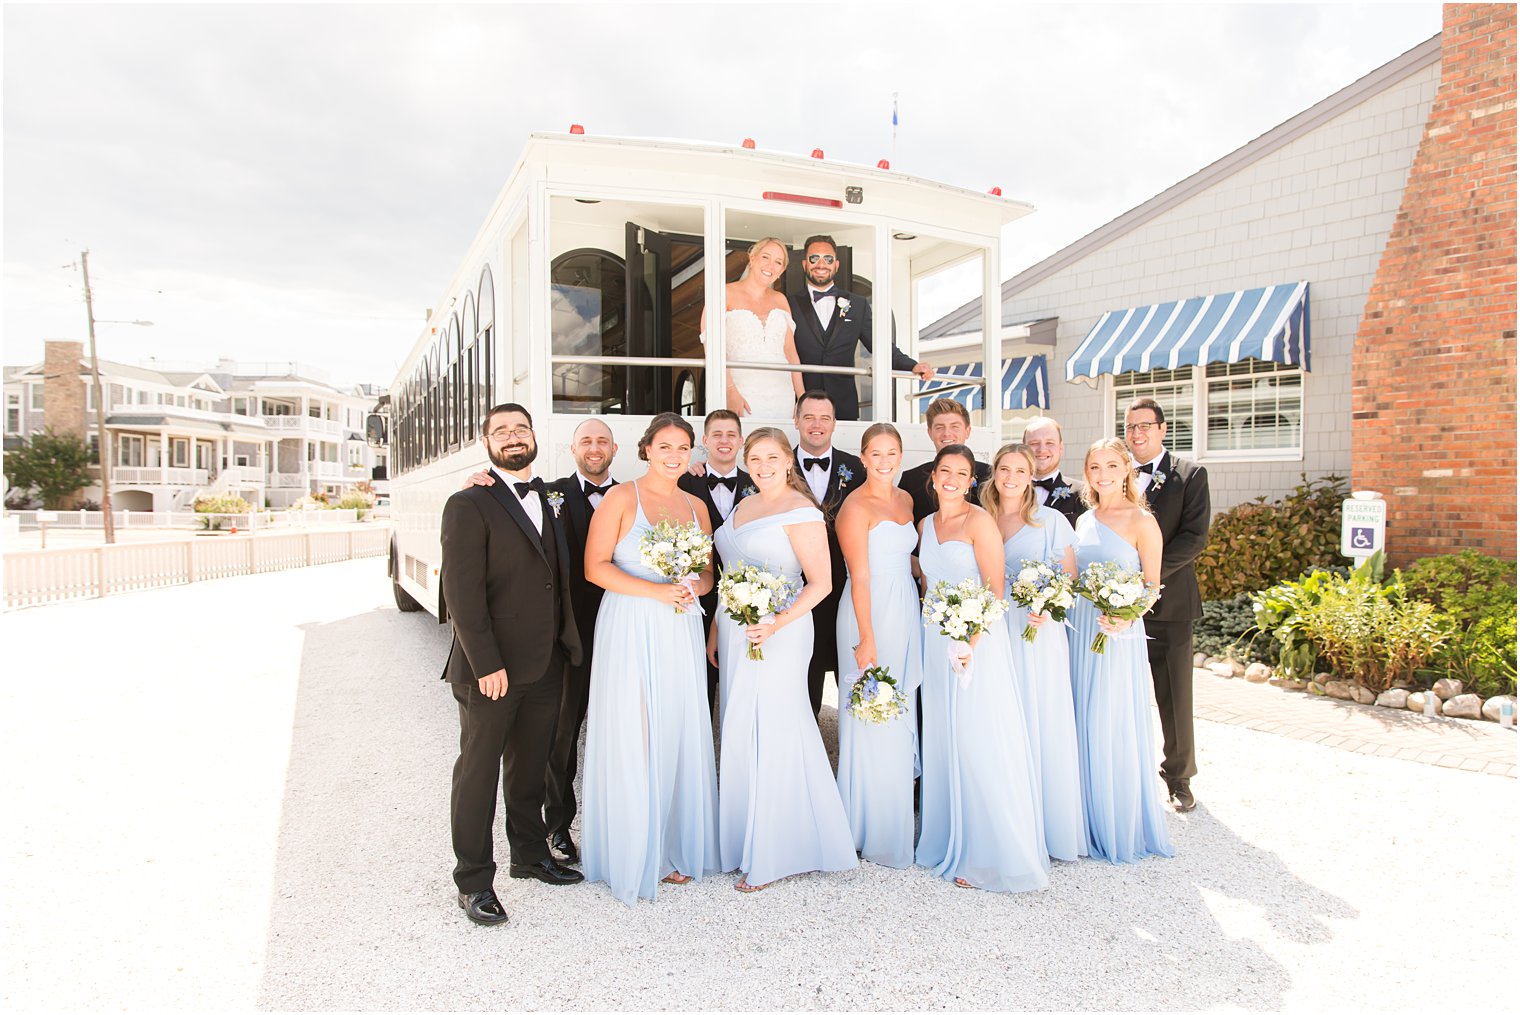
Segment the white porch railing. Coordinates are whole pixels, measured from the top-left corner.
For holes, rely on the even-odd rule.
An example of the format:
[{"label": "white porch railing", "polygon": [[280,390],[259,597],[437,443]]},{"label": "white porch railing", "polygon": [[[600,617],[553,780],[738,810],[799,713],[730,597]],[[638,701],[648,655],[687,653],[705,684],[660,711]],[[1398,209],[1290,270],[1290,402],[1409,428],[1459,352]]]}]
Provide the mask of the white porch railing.
[{"label": "white porch railing", "polygon": [[299,415],[278,416],[266,415],[258,418],[262,419],[266,428],[278,430],[292,430],[334,435],[342,434],[342,424],[337,421]]},{"label": "white porch railing", "polygon": [[389,550],[389,527],[338,531],[245,535],[7,553],[4,558],[5,606],[11,608],[95,597],[136,590],[384,555]]},{"label": "white porch railing", "polygon": [[121,485],[163,485],[196,487],[205,486],[209,481],[209,471],[204,469],[165,467],[118,467],[112,468],[112,482]]},{"label": "white porch railing", "polygon": [[303,473],[268,473],[266,486],[276,489],[306,489],[309,485],[309,477]]}]

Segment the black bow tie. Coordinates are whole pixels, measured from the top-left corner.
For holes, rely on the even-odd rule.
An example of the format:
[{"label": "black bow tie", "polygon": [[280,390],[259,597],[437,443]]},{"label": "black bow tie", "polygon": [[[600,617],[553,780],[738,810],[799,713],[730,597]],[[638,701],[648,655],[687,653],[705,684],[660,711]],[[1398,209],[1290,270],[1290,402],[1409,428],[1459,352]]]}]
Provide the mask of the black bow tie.
[{"label": "black bow tie", "polygon": [[815,303],[826,297],[833,297],[837,296],[837,287],[831,287],[823,291],[815,290],[811,290],[812,300]]},{"label": "black bow tie", "polygon": [[539,478],[535,478],[527,482],[515,482],[513,485],[515,492],[520,499],[524,499],[530,490],[536,492],[541,492],[543,488],[543,481]]},{"label": "black bow tie", "polygon": [[1157,463],[1153,462],[1149,464],[1136,467],[1137,473],[1143,473],[1149,475],[1154,475],[1155,468]]},{"label": "black bow tie", "polygon": [[1059,475],[1054,475],[1045,479],[1039,479],[1035,480],[1033,485],[1052,493],[1058,484]]},{"label": "black bow tie", "polygon": [[584,494],[588,499],[594,495],[605,495],[612,484],[610,482],[604,486],[599,486],[588,481],[583,481],[582,485]]},{"label": "black bow tie", "polygon": [[707,486],[710,491],[721,485],[726,487],[731,493],[736,489],[737,476],[720,477],[715,475],[709,474],[707,478]]},{"label": "black bow tie", "polygon": [[816,468],[827,470],[829,463],[829,458],[803,458],[802,463],[805,470]]}]

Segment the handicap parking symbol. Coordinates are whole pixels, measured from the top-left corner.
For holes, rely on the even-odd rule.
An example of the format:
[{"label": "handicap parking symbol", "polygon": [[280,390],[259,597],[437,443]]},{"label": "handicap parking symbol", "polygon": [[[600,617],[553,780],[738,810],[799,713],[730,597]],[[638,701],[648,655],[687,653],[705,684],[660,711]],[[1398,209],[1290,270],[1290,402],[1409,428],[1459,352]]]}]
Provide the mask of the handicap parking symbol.
[{"label": "handicap parking symbol", "polygon": [[1353,548],[1362,549],[1371,549],[1374,544],[1374,529],[1369,527],[1352,527],[1350,544]]}]

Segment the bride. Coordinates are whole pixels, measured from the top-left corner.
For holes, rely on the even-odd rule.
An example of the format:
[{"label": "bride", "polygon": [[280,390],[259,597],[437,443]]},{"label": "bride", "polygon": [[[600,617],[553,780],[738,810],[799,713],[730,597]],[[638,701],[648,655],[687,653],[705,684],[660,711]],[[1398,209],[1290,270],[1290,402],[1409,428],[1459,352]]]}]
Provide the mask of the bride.
[{"label": "bride", "polygon": [[[778,238],[766,237],[750,247],[746,275],[725,287],[726,360],[800,364],[794,342],[794,326],[786,297],[774,286],[782,279],[788,260],[787,248]],[[801,373],[776,370],[729,369],[726,380],[726,406],[740,415],[784,419],[792,417],[796,396],[802,393]],[[706,341],[706,313],[703,309],[702,340]]]}]

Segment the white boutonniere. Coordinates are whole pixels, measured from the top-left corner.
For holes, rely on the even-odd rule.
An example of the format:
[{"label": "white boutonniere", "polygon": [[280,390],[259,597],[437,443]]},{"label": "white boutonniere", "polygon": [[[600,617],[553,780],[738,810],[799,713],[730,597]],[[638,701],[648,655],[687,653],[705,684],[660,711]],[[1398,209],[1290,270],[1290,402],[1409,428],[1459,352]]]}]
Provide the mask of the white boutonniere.
[{"label": "white boutonniere", "polygon": [[846,315],[851,305],[849,300],[843,297],[837,299],[836,305],[839,316],[842,318]]},{"label": "white boutonniere", "polygon": [[561,509],[564,502],[564,497],[563,493],[557,490],[553,490],[545,492],[545,498],[552,510],[555,518],[559,518]]},{"label": "white boutonniere", "polygon": [[847,466],[842,464],[837,470],[837,474],[842,483],[849,483],[853,478],[853,472]]},{"label": "white boutonniere", "polygon": [[1054,501],[1064,499],[1073,495],[1073,489],[1068,485],[1063,485],[1053,489],[1050,493],[1049,501]]}]

